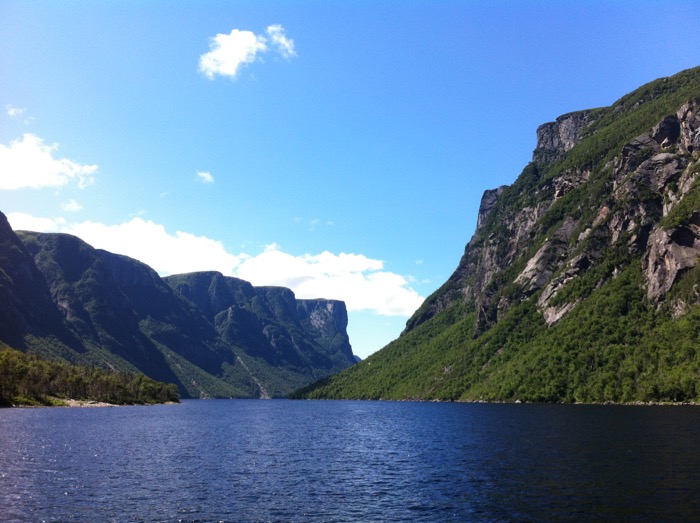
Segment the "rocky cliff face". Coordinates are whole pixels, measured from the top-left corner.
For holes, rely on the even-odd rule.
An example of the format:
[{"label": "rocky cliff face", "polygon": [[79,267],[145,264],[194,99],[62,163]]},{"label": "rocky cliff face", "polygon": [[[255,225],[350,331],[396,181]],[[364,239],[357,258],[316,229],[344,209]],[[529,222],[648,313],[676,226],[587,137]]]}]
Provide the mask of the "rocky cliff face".
[{"label": "rocky cliff face", "polygon": [[269,397],[284,396],[295,389],[354,363],[346,331],[347,317],[343,303],[320,300],[297,301],[289,288],[255,288],[247,282],[212,272],[161,278],[153,269],[134,259],[93,248],[78,238],[64,234],[14,233],[0,212],[0,343],[55,358],[129,371],[140,371],[157,380],[178,384],[183,397]]},{"label": "rocky cliff face", "polygon": [[700,67],[646,84],[609,107],[570,113],[539,127],[532,160],[512,185],[484,192],[475,230],[454,273],[414,314],[400,337],[364,362],[304,394],[314,397],[360,397],[577,401],[700,401],[700,358],[696,357],[698,319],[700,308]]},{"label": "rocky cliff face", "polygon": [[317,378],[343,369],[353,364],[354,359],[347,334],[347,312],[344,303],[336,300],[297,300],[291,290],[279,287],[255,287],[243,280],[224,276],[217,272],[201,272],[168,277],[164,280],[175,290],[194,304],[215,324],[218,332],[226,340],[238,346],[247,354],[274,365],[281,365],[291,368],[307,368]]},{"label": "rocky cliff face", "polygon": [[329,355],[339,357],[351,361],[355,361],[347,334],[348,318],[347,310],[344,302],[335,300],[319,299],[296,300],[297,312],[301,325],[306,331],[311,333],[316,341],[327,350]]},{"label": "rocky cliff face", "polygon": [[533,162],[539,164],[550,164],[562,159],[566,153],[579,143],[586,129],[594,122],[596,112],[591,110],[570,113],[559,117],[553,122],[543,124],[537,130],[537,145],[533,155]]},{"label": "rocky cliff face", "polygon": [[[656,302],[662,301],[682,272],[696,266],[700,252],[700,209],[683,218],[683,225],[671,226],[664,220],[690,201],[686,197],[695,190],[700,171],[698,160],[700,133],[698,122],[699,99],[682,104],[674,114],[664,117],[649,131],[630,140],[602,168],[609,176],[606,185],[610,190],[601,201],[595,201],[596,207],[588,222],[578,213],[566,216],[546,231],[546,236],[533,248],[533,239],[543,235],[542,219],[573,191],[586,191],[591,169],[579,166],[572,167],[547,180],[540,179],[548,165],[561,161],[577,143],[583,132],[594,120],[590,111],[566,115],[538,129],[538,144],[531,163],[514,186],[488,190],[484,194],[478,216],[477,229],[457,269],[445,286],[426,301],[426,306],[406,324],[410,330],[461,298],[475,303],[481,328],[478,332],[497,322],[500,314],[513,303],[539,292],[537,303],[548,325],[554,324],[572,310],[577,301],[556,301],[560,291],[591,268],[604,261],[603,248],[619,246],[631,256],[642,255],[648,298]],[[498,294],[495,278],[515,269],[513,282],[518,289],[509,295]],[[522,193],[528,177],[538,182],[528,193]],[[497,204],[504,193],[509,198],[500,209]],[[522,206],[511,204],[517,199]]]}]

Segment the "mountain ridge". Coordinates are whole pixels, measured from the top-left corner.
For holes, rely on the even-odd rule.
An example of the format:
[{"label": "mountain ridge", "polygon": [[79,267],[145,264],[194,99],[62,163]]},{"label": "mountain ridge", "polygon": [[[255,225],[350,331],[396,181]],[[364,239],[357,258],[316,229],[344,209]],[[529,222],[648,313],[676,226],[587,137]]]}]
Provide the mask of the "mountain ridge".
[{"label": "mountain ridge", "polygon": [[[254,287],[248,282],[216,273],[203,273],[162,278],[150,267],[135,259],[94,248],[73,235],[12,230],[5,216],[0,214],[0,344],[53,359],[130,372],[141,372],[156,380],[177,385],[183,397],[284,397],[292,390],[356,363],[347,334],[347,314],[344,303],[336,300],[297,300],[290,289]],[[220,289],[227,287],[242,289],[232,301],[218,304],[216,310],[181,292],[171,283],[199,279],[217,279]],[[304,310],[315,306],[329,311],[312,326]]]}]

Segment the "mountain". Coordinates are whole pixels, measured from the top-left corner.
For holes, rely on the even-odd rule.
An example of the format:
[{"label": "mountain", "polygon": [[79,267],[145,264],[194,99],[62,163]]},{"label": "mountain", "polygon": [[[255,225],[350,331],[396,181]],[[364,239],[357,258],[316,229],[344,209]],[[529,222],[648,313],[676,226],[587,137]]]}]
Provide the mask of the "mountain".
[{"label": "mountain", "polygon": [[533,158],[513,184],[486,191],[481,200],[476,229],[453,275],[409,318],[402,336],[356,366],[295,393],[295,397],[574,402],[700,401],[700,118],[700,67],[649,83],[607,107],[567,114],[539,127]]},{"label": "mountain", "polygon": [[195,305],[217,332],[226,345],[235,348],[237,361],[257,379],[263,396],[285,396],[295,388],[321,377],[340,371],[355,363],[346,329],[348,320],[345,303],[333,300],[297,300],[291,290],[280,287],[254,287],[244,280],[224,276],[217,272],[201,272],[168,277],[164,279],[172,289]]},{"label": "mountain", "polygon": [[92,247],[75,236],[12,230],[5,216],[0,213],[0,344],[58,360],[132,372],[138,371],[156,380],[177,385],[183,397],[283,397],[295,389],[355,364],[347,333],[347,313],[343,302],[331,300],[297,300],[290,289],[253,286],[247,282],[212,272],[172,276],[164,279],[142,262]]}]

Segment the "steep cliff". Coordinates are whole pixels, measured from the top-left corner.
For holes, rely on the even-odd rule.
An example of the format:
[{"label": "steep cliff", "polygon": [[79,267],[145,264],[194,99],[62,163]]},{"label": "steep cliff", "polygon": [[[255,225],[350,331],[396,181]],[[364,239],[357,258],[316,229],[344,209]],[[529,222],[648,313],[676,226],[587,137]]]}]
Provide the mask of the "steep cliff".
[{"label": "steep cliff", "polygon": [[700,301],[698,259],[700,252],[700,129],[700,67],[649,83],[609,107],[567,114],[537,129],[537,142],[532,161],[512,185],[484,192],[476,229],[455,272],[410,319],[402,336],[360,365],[302,393],[317,397],[366,397],[564,401],[696,400],[700,394],[700,354],[696,355]]},{"label": "steep cliff", "polygon": [[241,279],[224,276],[217,272],[199,272],[168,277],[164,280],[176,291],[196,306],[215,327],[222,340],[234,348],[238,360],[259,380],[266,383],[265,394],[278,396],[288,393],[293,384],[304,384],[344,369],[355,363],[347,333],[347,311],[343,302],[332,300],[297,300],[291,290],[279,287],[255,287]]},{"label": "steep cliff", "polygon": [[306,301],[297,301],[290,290],[279,288],[255,288],[247,282],[213,273],[176,276],[164,280],[150,267],[134,259],[93,248],[78,238],[70,235],[12,231],[4,216],[0,214],[0,343],[62,360],[122,370],[139,371],[157,380],[176,384],[184,397],[277,397],[354,363],[346,332],[347,318],[343,302],[329,302],[334,313],[324,316],[321,321],[309,322]]}]

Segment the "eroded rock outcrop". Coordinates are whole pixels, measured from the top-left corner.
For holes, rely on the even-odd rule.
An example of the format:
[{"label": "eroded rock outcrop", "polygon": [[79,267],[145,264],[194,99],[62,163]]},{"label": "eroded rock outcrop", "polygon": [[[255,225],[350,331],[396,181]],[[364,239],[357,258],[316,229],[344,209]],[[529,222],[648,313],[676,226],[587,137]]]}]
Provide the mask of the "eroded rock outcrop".
[{"label": "eroded rock outcrop", "polygon": [[533,162],[540,164],[549,164],[559,160],[570,150],[579,143],[586,129],[594,120],[594,111],[579,111],[566,114],[559,117],[553,122],[543,124],[537,130],[537,145],[533,155]]},{"label": "eroded rock outcrop", "polygon": [[[659,227],[649,236],[648,248],[644,261],[644,272],[647,283],[647,297],[651,300],[657,300],[669,291],[682,272],[697,265],[700,254],[700,228],[695,224],[688,226],[677,227],[671,230],[665,230]],[[695,214],[700,218],[700,213]]]}]

